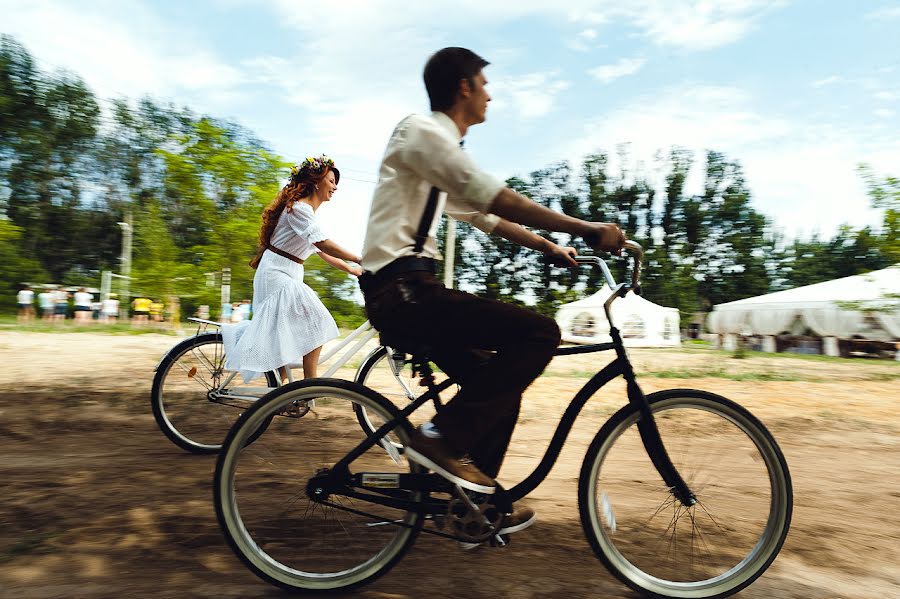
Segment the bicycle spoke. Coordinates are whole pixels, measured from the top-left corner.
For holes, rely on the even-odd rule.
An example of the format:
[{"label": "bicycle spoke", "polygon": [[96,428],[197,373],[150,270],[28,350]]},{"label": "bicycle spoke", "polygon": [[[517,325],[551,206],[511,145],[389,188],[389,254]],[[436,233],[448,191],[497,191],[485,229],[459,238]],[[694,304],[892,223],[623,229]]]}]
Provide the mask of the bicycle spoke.
[{"label": "bicycle spoke", "polygon": [[[661,477],[645,450],[638,428],[636,411],[625,419],[625,411],[592,446],[593,479],[581,484],[590,484],[595,522],[588,532],[597,537],[597,548],[615,572],[623,572],[621,578],[635,587],[660,595],[691,587],[693,596],[703,597],[752,580],[740,572],[749,569],[758,577],[782,542],[787,528],[778,528],[778,510],[790,509],[790,486],[773,486],[770,468],[782,468],[778,457],[761,449],[765,445],[755,437],[757,431],[742,423],[742,418],[731,406],[714,400],[680,398],[672,391],[672,399],[654,404],[654,415],[666,450],[697,500],[688,507],[677,500],[669,489],[660,489]],[[608,498],[615,499],[615,526],[605,525],[603,514],[612,512]]]},{"label": "bicycle spoke", "polygon": [[[215,453],[229,428],[238,415],[236,411],[246,409],[246,402],[240,403],[236,400],[224,400],[217,393],[223,376],[225,356],[220,334],[205,334],[185,341],[174,349],[171,357],[163,361],[155,377],[152,398],[154,414],[162,430],[177,444],[187,450],[202,453]],[[267,384],[272,384],[267,374]]]},{"label": "bicycle spoke", "polygon": [[[266,554],[265,563],[272,564],[273,572],[293,580],[340,580],[353,576],[352,572],[378,568],[384,556],[405,545],[411,534],[409,529],[401,526],[377,527],[368,526],[371,522],[396,520],[405,512],[392,507],[326,491],[321,501],[307,497],[307,488],[310,478],[331,467],[366,437],[356,421],[353,402],[330,396],[316,396],[318,418],[281,419],[274,421],[257,441],[239,451],[229,471],[235,490],[232,496],[245,528],[252,535],[247,547],[257,547]],[[396,464],[381,446],[376,444],[350,464],[353,471],[390,472],[409,472],[409,467]],[[372,422],[379,427],[386,419],[375,404],[365,406]],[[287,389],[277,397],[280,406],[290,405],[293,390]],[[267,399],[267,403],[254,405],[248,414],[266,407],[274,414],[282,408],[268,406],[276,401]],[[280,519],[286,522],[281,528],[266,525]],[[420,517],[408,513],[401,521],[410,522]],[[297,551],[296,547],[307,547],[305,551]],[[400,430],[389,433],[396,436]]]}]

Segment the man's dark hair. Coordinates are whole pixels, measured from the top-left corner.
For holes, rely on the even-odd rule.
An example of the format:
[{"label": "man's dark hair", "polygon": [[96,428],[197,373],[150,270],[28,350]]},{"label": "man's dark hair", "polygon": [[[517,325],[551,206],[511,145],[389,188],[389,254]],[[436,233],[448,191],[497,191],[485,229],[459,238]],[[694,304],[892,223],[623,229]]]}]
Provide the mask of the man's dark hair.
[{"label": "man's dark hair", "polygon": [[470,50],[458,47],[448,47],[440,50],[431,56],[425,66],[423,77],[433,111],[441,111],[449,109],[454,103],[459,88],[459,84],[462,79],[468,80],[470,85],[474,85],[474,76],[490,63]]}]

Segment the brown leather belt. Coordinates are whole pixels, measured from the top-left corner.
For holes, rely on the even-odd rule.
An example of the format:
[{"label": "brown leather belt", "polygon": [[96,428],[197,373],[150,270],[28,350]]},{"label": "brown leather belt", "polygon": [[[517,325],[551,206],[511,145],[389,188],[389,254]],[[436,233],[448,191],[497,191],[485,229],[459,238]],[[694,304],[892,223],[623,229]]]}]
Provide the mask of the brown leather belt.
[{"label": "brown leather belt", "polygon": [[302,265],[304,262],[304,260],[297,257],[268,243],[267,248],[277,254],[294,262]]}]

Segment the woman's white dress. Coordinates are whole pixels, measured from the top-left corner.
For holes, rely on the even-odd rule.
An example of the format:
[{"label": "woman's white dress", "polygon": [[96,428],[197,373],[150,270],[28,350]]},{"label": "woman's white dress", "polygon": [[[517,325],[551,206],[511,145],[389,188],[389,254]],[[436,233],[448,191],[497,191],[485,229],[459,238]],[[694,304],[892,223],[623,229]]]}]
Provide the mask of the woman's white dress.
[{"label": "woman's white dress", "polygon": [[[256,270],[252,307],[253,315],[251,320],[222,326],[227,369],[240,371],[245,381],[284,365],[300,361],[304,355],[339,335],[335,321],[314,291],[303,281],[304,269],[302,265],[266,249]],[[281,215],[270,240],[271,245],[304,260],[317,251],[313,244],[328,239],[315,221],[312,206],[297,201],[289,212],[286,208]]]}]

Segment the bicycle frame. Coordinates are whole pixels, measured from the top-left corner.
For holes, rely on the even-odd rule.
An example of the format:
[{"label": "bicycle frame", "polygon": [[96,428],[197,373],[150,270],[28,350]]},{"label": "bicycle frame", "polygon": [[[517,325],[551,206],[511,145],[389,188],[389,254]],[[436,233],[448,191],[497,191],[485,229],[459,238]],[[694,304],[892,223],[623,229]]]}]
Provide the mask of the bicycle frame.
[{"label": "bicycle frame", "polygon": [[[509,490],[501,489],[494,495],[494,503],[501,509],[510,509],[512,504],[530,493],[547,477],[557,459],[578,415],[591,397],[602,387],[619,376],[626,378],[629,401],[642,411],[638,426],[645,449],[666,484],[684,505],[693,505],[697,500],[672,463],[665,449],[646,399],[636,382],[634,372],[625,352],[621,336],[617,329],[610,328],[613,342],[579,347],[561,348],[556,352],[556,356],[615,350],[617,357],[592,377],[575,395],[561,418],[542,460],[528,476]],[[335,464],[328,476],[331,480],[330,488],[343,495],[347,489],[334,478],[349,477],[349,464],[375,445],[385,435],[399,425],[411,414],[425,403],[435,400],[443,390],[456,383],[450,378],[437,385],[429,385],[428,391],[414,400],[400,411],[399,415],[387,422]],[[388,504],[377,496],[364,496],[352,494],[357,498]],[[389,502],[398,508],[398,499]],[[406,508],[416,510],[410,503]]]},{"label": "bicycle frame", "polygon": [[[575,395],[561,418],[542,460],[529,476],[509,490],[498,489],[493,501],[500,509],[511,510],[511,505],[531,492],[546,478],[556,461],[578,415],[586,403],[598,390],[618,376],[626,378],[628,402],[637,407],[641,414],[638,426],[643,445],[664,482],[683,505],[690,506],[696,504],[696,497],[673,464],[665,448],[646,398],[638,385],[619,330],[614,326],[610,308],[613,301],[633,288],[639,289],[639,264],[640,246],[633,243],[631,249],[635,252],[632,285],[615,283],[606,263],[598,257],[578,257],[579,263],[599,265],[613,292],[603,307],[610,323],[611,342],[586,346],[559,348],[555,356],[615,350],[616,358],[592,377]],[[383,436],[405,421],[408,416],[429,400],[439,403],[439,393],[456,382],[449,379],[438,385],[428,382],[428,391],[401,410],[398,416],[388,421],[339,461],[326,476],[333,490],[347,489],[337,481],[342,476],[347,480],[350,463],[381,440]],[[421,357],[413,357],[413,363],[422,370],[424,380],[430,380],[428,362]],[[376,496],[362,498],[381,503]]]},{"label": "bicycle frame", "polygon": [[[318,364],[323,364],[331,359],[354,341],[356,342],[342,355],[332,363],[322,377],[330,377],[348,362],[362,347],[376,336],[377,332],[367,320],[365,322],[334,346],[330,348],[320,356]],[[260,398],[272,389],[268,387],[261,387],[241,386],[229,391],[215,392],[217,400],[230,400],[253,401]],[[206,327],[211,326],[221,328],[224,323],[191,317],[187,320],[198,323],[198,334]],[[232,370],[219,386],[220,389],[226,389],[240,372]],[[302,364],[296,363],[287,364],[288,381],[293,382],[293,369],[302,368]]]}]

